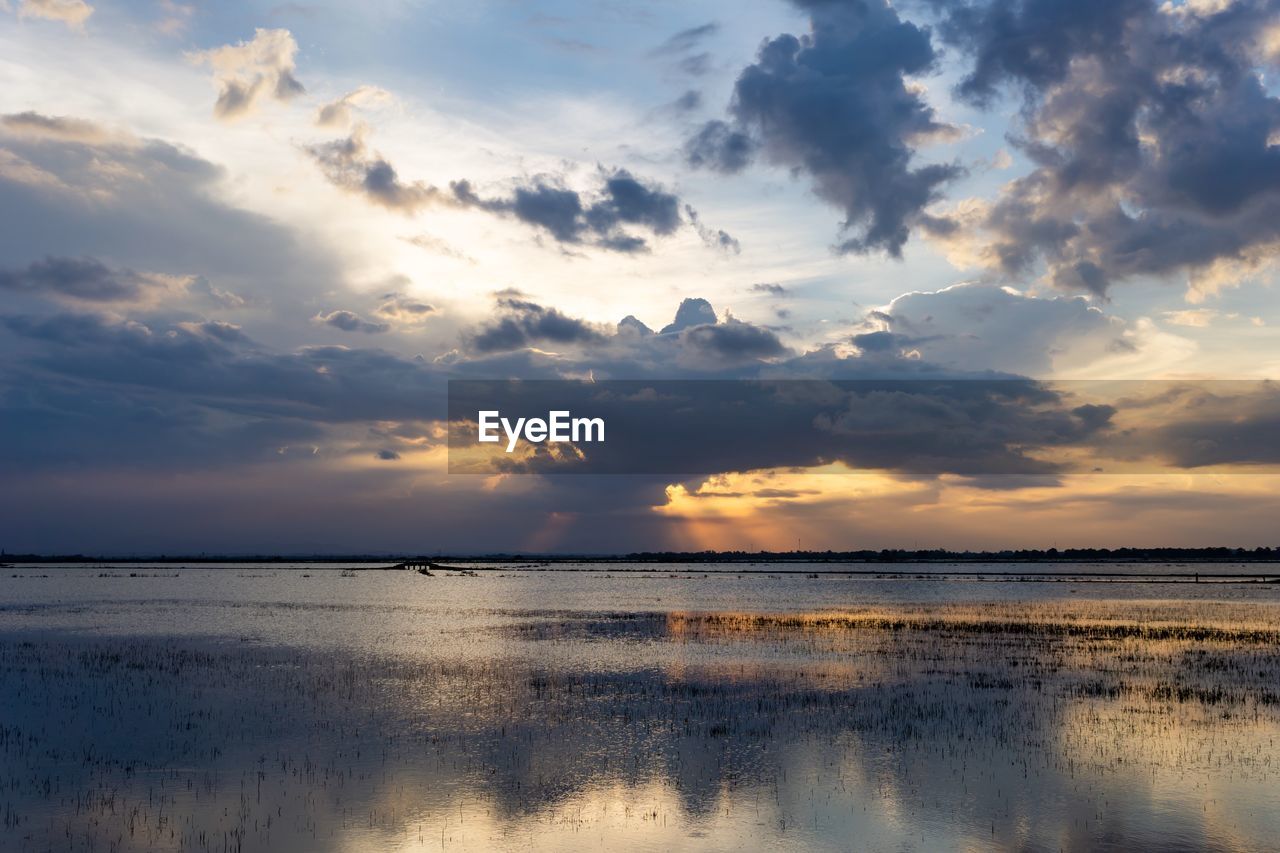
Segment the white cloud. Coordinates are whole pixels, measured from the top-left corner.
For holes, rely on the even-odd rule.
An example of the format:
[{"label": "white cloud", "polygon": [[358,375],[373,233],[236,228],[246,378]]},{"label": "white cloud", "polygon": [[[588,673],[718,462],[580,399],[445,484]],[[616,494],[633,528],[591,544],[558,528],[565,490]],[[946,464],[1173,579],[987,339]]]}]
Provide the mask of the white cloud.
[{"label": "white cloud", "polygon": [[[881,310],[871,312],[864,323],[866,331],[892,332],[894,351],[915,351],[926,361],[958,369],[991,369],[1038,377],[1092,375],[1104,365],[1126,373],[1143,364],[1180,360],[1195,348],[1189,341],[1158,331],[1152,323],[1130,322],[1105,313],[1083,297],[1035,297],[1009,288],[980,283],[963,283],[932,292],[911,292],[898,297]],[[886,338],[871,338],[865,343],[886,345]]]},{"label": "white cloud", "polygon": [[286,102],[304,91],[302,84],[295,78],[297,45],[291,33],[285,29],[264,29],[258,28],[253,40],[190,54],[191,61],[210,64],[220,91],[214,110],[214,115],[223,120],[236,120],[253,112],[265,96]]},{"label": "white cloud", "polygon": [[[86,21],[94,12],[94,7],[83,0],[23,0],[18,12],[19,16],[59,21],[75,29],[81,29]],[[6,3],[2,8],[9,9]]]}]

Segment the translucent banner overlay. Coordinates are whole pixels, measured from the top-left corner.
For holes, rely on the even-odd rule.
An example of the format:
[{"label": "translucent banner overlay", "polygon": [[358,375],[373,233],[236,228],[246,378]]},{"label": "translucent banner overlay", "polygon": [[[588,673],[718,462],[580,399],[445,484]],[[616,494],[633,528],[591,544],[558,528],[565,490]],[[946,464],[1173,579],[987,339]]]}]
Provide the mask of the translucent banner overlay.
[{"label": "translucent banner overlay", "polygon": [[449,472],[460,474],[621,474],[690,475],[781,468],[838,474],[885,470],[920,476],[1054,476],[1076,473],[1280,473],[1280,385],[1267,380],[1051,381],[1020,379],[952,379],[752,380],[451,380],[448,395]]}]

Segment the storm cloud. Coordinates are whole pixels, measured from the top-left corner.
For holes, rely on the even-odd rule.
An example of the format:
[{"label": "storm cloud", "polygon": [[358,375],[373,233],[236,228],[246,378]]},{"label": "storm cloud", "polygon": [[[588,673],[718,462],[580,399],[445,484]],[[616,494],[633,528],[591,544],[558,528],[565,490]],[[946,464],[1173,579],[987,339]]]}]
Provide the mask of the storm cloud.
[{"label": "storm cloud", "polygon": [[1007,276],[1021,279],[1042,265],[1050,281],[1065,289],[1103,295],[1118,281],[1145,276],[1186,275],[1194,300],[1234,283],[1275,258],[1280,231],[1280,100],[1266,87],[1261,69],[1270,62],[1267,33],[1273,33],[1280,7],[1274,0],[1214,3],[1159,4],[1145,0],[1082,3],[1059,0],[1002,1],[940,5],[940,36],[967,58],[968,68],[956,91],[961,98],[985,107],[1006,93],[1022,100],[1021,122],[1009,139],[1033,165],[1032,172],[1009,183],[993,203],[981,203],[966,219],[963,237],[971,253]]},{"label": "storm cloud", "polygon": [[962,172],[955,164],[915,164],[914,147],[923,139],[952,132],[917,91],[907,84],[907,77],[928,72],[936,61],[928,31],[904,20],[883,0],[849,3],[797,2],[811,17],[811,32],[799,36],[786,34],[764,41],[755,61],[738,75],[726,120],[709,121],[686,142],[685,155],[689,165],[729,173],[740,171],[757,155],[808,177],[817,196],[844,212],[843,237],[837,248],[841,252],[881,251],[899,257],[912,227],[921,223],[942,229],[947,224],[925,214],[925,207],[939,198],[942,187]]}]

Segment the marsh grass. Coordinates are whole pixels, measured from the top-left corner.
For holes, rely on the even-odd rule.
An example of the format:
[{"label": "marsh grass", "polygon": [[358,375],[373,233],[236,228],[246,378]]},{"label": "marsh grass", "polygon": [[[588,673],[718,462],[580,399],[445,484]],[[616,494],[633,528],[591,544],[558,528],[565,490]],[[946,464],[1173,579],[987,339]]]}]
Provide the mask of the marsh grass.
[{"label": "marsh grass", "polygon": [[[1273,804],[1280,719],[1280,612],[1270,603],[1065,601],[1014,604],[873,606],[802,612],[490,609],[464,620],[446,615],[409,648],[311,647],[186,636],[0,635],[0,825],[0,850],[300,851],[414,849],[598,849],[602,839],[661,848],[742,846],[826,849],[863,841],[868,848],[1139,849],[1264,849],[1280,828]],[[247,614],[316,615],[320,623],[417,617],[407,603],[381,607],[277,601],[219,605],[230,631]],[[119,607],[165,607],[142,599]]]}]

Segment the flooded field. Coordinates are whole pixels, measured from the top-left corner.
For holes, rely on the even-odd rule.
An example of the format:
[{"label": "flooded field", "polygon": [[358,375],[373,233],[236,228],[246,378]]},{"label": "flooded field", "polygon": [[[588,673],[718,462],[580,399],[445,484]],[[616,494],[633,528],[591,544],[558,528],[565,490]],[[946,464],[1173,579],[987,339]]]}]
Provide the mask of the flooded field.
[{"label": "flooded field", "polygon": [[1252,566],[1143,566],[1177,583],[1090,576],[1084,566],[887,566],[862,575],[829,574],[831,566],[578,566],[572,571],[494,570],[433,575],[320,567],[121,565],[81,567],[14,566],[0,574],[0,849],[42,851],[277,851],[701,849],[892,850],[1268,850],[1280,839],[1280,586]]}]

